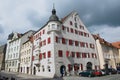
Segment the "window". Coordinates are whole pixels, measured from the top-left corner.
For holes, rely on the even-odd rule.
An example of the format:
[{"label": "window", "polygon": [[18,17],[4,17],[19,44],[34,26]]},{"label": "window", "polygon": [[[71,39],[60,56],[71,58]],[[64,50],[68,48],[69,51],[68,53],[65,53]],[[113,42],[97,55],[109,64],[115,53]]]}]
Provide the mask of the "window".
[{"label": "window", "polygon": [[71,29],[71,33],[74,33],[72,28],[69,29]]},{"label": "window", "polygon": [[70,64],[68,64],[68,70],[69,72],[72,71],[72,65]]},{"label": "window", "polygon": [[75,23],[75,28],[77,28],[77,23]]},{"label": "window", "polygon": [[88,43],[86,43],[86,47],[88,48]]},{"label": "window", "polygon": [[70,21],[70,25],[73,25],[72,21]]},{"label": "window", "polygon": [[55,27],[55,24],[52,24],[52,29],[56,28]]},{"label": "window", "polygon": [[62,44],[66,44],[65,39],[66,38],[62,38]]},{"label": "window", "polygon": [[79,58],[80,56],[79,52],[76,52],[76,57]]},{"label": "window", "polygon": [[40,43],[40,48],[42,45],[42,40]]},{"label": "window", "polygon": [[52,57],[51,56],[51,51],[48,51],[48,58]]},{"label": "window", "polygon": [[58,52],[58,56],[61,57],[63,57],[63,53],[62,50],[59,50]]},{"label": "window", "polygon": [[46,40],[44,40],[43,43],[43,45],[46,45]]},{"label": "window", "polygon": [[67,32],[69,32],[69,28],[67,26]]},{"label": "window", "polygon": [[42,57],[42,54],[40,53],[39,58],[41,61]]},{"label": "window", "polygon": [[46,57],[46,53],[44,51],[43,56],[45,59]]},{"label": "window", "polygon": [[77,41],[75,41],[75,46],[79,46],[79,42]]},{"label": "window", "polygon": [[62,30],[66,29],[64,28],[66,27],[62,26]]},{"label": "window", "polygon": [[50,66],[48,66],[48,72],[51,72]]},{"label": "window", "polygon": [[72,52],[72,56],[74,59],[75,55],[75,52]]},{"label": "window", "polygon": [[49,36],[48,40],[48,44],[50,44],[51,40]]},{"label": "window", "polygon": [[43,35],[45,32],[45,30],[43,30]]},{"label": "window", "polygon": [[58,42],[58,37],[56,35],[55,40],[57,44]]},{"label": "window", "polygon": [[66,51],[66,57],[69,57],[69,51]]},{"label": "window", "polygon": [[75,30],[75,34],[78,34],[78,32],[79,31]]},{"label": "window", "polygon": [[73,41],[71,40],[69,40],[69,45],[73,45]]}]

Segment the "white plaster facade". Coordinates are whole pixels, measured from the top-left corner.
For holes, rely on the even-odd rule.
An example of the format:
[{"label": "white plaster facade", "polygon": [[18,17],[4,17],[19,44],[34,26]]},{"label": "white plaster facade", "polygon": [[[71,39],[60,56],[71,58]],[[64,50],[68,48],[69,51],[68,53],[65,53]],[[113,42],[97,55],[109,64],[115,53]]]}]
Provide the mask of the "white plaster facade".
[{"label": "white plaster facade", "polygon": [[33,32],[32,30],[29,31],[23,34],[15,33],[17,32],[11,33],[12,34],[8,36],[7,46],[5,60],[5,69],[6,71],[15,72],[19,72],[20,64],[20,52],[22,43],[26,42],[28,40],[28,36],[29,38]]},{"label": "white plaster facade", "polygon": [[76,12],[72,12],[72,13],[65,17],[62,21],[63,22],[57,21],[48,21],[48,23],[35,33],[33,37],[34,41],[33,42],[33,69],[32,74],[39,76],[52,77],[61,76],[61,73],[75,75],[77,75],[79,72],[80,71],[88,69],[99,69],[99,62],[98,57],[95,40],[94,39],[93,37],[87,29],[80,19],[78,14]]}]

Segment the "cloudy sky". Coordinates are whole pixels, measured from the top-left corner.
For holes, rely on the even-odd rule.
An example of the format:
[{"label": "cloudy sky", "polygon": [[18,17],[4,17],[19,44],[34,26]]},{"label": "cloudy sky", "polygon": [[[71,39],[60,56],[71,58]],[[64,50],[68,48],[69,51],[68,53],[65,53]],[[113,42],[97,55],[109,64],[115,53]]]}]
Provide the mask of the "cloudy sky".
[{"label": "cloudy sky", "polygon": [[78,12],[81,19],[86,26],[90,31],[92,33],[98,34],[106,40],[110,42],[120,41],[120,4],[120,0],[0,0],[0,45],[6,43],[8,35],[12,32],[16,32],[23,33],[26,31],[31,30],[37,30],[45,24],[48,20],[50,15],[51,15],[51,11],[53,6],[53,2],[55,5],[55,9],[56,7],[57,15],[60,17],[58,18],[62,18],[74,10]]}]

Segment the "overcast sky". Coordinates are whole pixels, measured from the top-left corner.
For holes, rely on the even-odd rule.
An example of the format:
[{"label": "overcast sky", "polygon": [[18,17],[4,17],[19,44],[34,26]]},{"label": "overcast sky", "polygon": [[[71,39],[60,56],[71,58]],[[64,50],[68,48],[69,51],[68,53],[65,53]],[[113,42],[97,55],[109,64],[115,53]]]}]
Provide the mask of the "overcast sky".
[{"label": "overcast sky", "polygon": [[0,45],[6,43],[8,35],[12,32],[16,32],[23,33],[29,30],[37,30],[45,24],[48,20],[50,15],[51,15],[51,11],[53,6],[53,2],[55,5],[55,9],[56,7],[57,15],[60,17],[58,18],[62,18],[68,14],[73,11],[77,11],[81,19],[86,26],[92,34],[93,33],[98,34],[106,40],[110,42],[120,41],[120,0],[0,0]]}]

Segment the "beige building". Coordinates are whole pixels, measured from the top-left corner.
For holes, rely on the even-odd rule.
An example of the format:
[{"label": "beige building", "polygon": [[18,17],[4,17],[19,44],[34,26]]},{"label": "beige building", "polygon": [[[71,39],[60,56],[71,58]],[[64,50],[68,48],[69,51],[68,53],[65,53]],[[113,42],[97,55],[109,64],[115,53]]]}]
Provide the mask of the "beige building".
[{"label": "beige building", "polygon": [[32,44],[30,40],[26,41],[26,42],[22,44],[20,54],[20,72],[23,73],[27,74],[31,74],[31,70],[32,64],[31,65],[32,57]]},{"label": "beige building", "polygon": [[120,66],[120,45],[120,41],[116,42],[113,42],[112,45],[117,48],[118,48],[119,54],[119,56],[117,56],[119,59],[118,61],[117,59],[117,66]]},{"label": "beige building", "polygon": [[116,69],[116,67],[119,62],[119,56],[118,58],[119,55],[118,48],[115,47],[110,43],[106,41],[98,35],[93,35],[94,39],[95,37],[98,52],[99,57],[100,67],[101,69],[106,68],[111,68],[111,67]]}]

